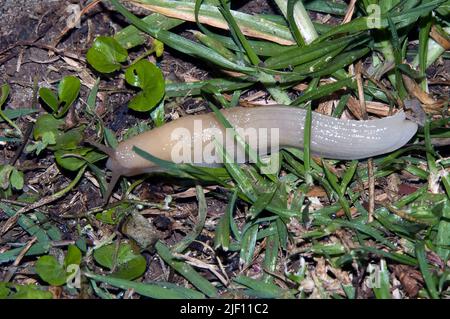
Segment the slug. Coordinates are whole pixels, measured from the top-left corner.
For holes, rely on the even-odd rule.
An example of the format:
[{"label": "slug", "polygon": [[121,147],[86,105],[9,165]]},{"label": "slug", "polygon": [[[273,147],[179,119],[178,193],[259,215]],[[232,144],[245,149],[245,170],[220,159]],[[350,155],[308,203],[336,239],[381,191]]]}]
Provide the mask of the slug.
[{"label": "slug", "polygon": [[[400,111],[394,115],[380,119],[363,121],[339,119],[312,112],[311,139],[311,151],[313,155],[333,159],[350,160],[367,158],[391,152],[405,145],[415,134],[418,128],[418,124],[405,119],[404,111]],[[132,150],[134,145],[158,158],[168,161],[173,161],[174,148],[180,148],[180,137],[185,132],[184,140],[181,140],[181,146],[186,145],[193,150],[197,147],[201,149],[210,147],[218,131],[226,136],[225,128],[220,124],[213,112],[207,114],[186,116],[121,142],[114,150],[101,146],[101,150],[108,154],[107,168],[112,171],[112,178],[110,184],[110,192],[120,176],[132,176],[157,171],[156,165],[141,157]],[[251,145],[256,145],[257,152],[261,155],[284,147],[303,148],[304,128],[306,113],[304,109],[279,105],[252,108],[236,107],[220,110],[234,128],[247,129],[255,129],[259,132],[266,132],[268,136],[259,139],[269,147],[262,147],[255,141],[259,135],[251,134],[243,139]],[[240,150],[233,152],[237,146],[233,143],[223,144],[226,151],[238,154]],[[196,155],[188,155],[184,162],[193,162],[197,165],[202,164],[194,160]],[[271,139],[274,135],[278,139],[275,148]]]}]

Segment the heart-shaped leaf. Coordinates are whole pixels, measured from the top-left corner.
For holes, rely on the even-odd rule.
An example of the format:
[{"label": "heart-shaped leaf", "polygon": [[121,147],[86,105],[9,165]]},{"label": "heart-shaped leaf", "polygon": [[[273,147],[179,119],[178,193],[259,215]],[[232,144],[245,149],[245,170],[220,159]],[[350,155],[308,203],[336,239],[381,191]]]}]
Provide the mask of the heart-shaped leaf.
[{"label": "heart-shaped leaf", "polygon": [[117,245],[113,244],[107,245],[95,250],[94,257],[97,263],[111,270],[116,269],[112,276],[119,278],[131,280],[141,276],[145,272],[146,266],[146,259],[141,255],[134,252],[130,244],[121,243],[116,254]]},{"label": "heart-shaped leaf", "polygon": [[128,57],[128,53],[126,49],[121,46],[115,39],[111,37],[99,36],[94,41],[92,47],[88,50],[87,55],[87,60],[92,67],[96,70],[102,73],[110,73],[121,69],[121,63],[126,61]]},{"label": "heart-shaped leaf", "polygon": [[46,255],[39,258],[35,265],[35,269],[37,274],[46,282],[53,286],[60,286],[65,284],[67,278],[67,274],[65,270],[61,264],[59,264],[55,257],[50,255]]},{"label": "heart-shaped leaf", "polygon": [[125,75],[125,79],[130,85],[141,88],[143,90],[129,102],[129,108],[142,112],[149,111],[156,107],[163,97],[165,90],[165,84],[163,75],[160,69],[150,62],[146,60],[141,60],[127,68]]}]

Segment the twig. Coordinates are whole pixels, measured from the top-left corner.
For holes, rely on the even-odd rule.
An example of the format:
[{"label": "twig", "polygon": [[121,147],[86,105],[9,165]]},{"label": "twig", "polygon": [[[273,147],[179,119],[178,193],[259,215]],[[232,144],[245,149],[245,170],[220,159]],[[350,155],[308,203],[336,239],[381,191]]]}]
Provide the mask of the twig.
[{"label": "twig", "polygon": [[356,2],[356,0],[351,0],[351,2],[350,2],[343,20],[342,23],[343,24],[345,24],[351,21],[353,16]]},{"label": "twig", "polygon": [[64,36],[72,29],[76,26],[77,23],[81,20],[82,16],[95,7],[101,0],[94,0],[81,10],[80,14],[74,19],[70,25],[68,24],[64,29],[56,38],[53,42],[51,46],[56,47]]},{"label": "twig", "polygon": [[21,251],[16,258],[13,264],[9,267],[8,271],[5,276],[3,281],[8,282],[12,279],[21,261],[25,255],[34,243],[36,242],[37,238],[33,237],[26,245]]}]

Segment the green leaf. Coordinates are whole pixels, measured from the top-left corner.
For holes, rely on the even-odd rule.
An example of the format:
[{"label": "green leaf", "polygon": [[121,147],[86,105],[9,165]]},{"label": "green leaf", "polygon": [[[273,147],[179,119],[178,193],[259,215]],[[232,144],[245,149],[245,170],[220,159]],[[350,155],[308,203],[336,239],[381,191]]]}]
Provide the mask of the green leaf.
[{"label": "green leaf", "polygon": [[143,89],[139,94],[130,101],[129,106],[133,110],[142,112],[149,111],[156,107],[163,97],[165,90],[165,82],[161,70],[152,63],[146,60],[141,60],[127,68],[125,75],[126,82],[131,85]]},{"label": "green leaf", "polygon": [[24,184],[24,174],[16,169],[13,169],[13,170],[10,177],[10,182],[12,187],[17,190],[21,190],[23,188]]},{"label": "green leaf", "polygon": [[51,89],[47,88],[40,88],[39,93],[39,97],[54,111],[52,112],[57,112],[59,107],[59,104],[58,99],[56,95]]},{"label": "green leaf", "polygon": [[6,83],[0,87],[0,109],[7,99],[9,95],[10,91],[10,86]]},{"label": "green leaf", "polygon": [[114,277],[131,280],[140,277],[145,272],[146,266],[146,261],[143,256],[134,252],[130,244],[122,243],[118,247],[114,244],[103,246],[94,251],[94,260],[101,265],[111,270],[115,269],[112,275]]},{"label": "green leaf", "polygon": [[81,84],[79,79],[73,76],[65,76],[60,82],[58,88],[59,107],[57,117],[61,117],[65,115],[78,96],[80,89]]},{"label": "green leaf", "polygon": [[68,250],[64,260],[64,266],[67,270],[68,265],[80,265],[82,257],[82,254],[79,248],[75,245],[72,244],[68,246]]},{"label": "green leaf", "polygon": [[11,174],[14,169],[14,167],[10,165],[5,165],[0,167],[0,188],[4,190],[8,189],[10,184],[10,178]]},{"label": "green leaf", "polygon": [[128,58],[128,54],[127,50],[120,45],[118,41],[111,37],[99,36],[94,41],[92,47],[88,50],[87,55],[87,60],[90,65],[96,70],[102,73],[110,73],[121,69],[121,63],[125,62]]},{"label": "green leaf", "polygon": [[52,293],[48,291],[43,290],[39,287],[34,285],[17,285],[9,283],[0,283],[0,299],[52,299],[53,297]]},{"label": "green leaf", "polygon": [[78,148],[74,150],[59,150],[54,153],[56,162],[62,167],[70,171],[78,171],[86,162],[93,163],[102,159],[106,157],[104,154],[96,151],[91,148]]},{"label": "green leaf", "polygon": [[61,264],[59,264],[55,257],[50,255],[46,255],[39,258],[35,265],[35,269],[37,274],[46,282],[53,286],[60,286],[66,283],[67,274],[65,270]]},{"label": "green leaf", "polygon": [[40,116],[37,120],[35,124],[33,135],[34,139],[37,140],[43,137],[44,132],[52,132],[56,136],[58,133],[59,128],[64,124],[64,121],[59,119],[55,119],[51,114],[45,114]]},{"label": "green leaf", "polygon": [[127,213],[129,209],[130,204],[124,204],[108,209],[96,214],[96,218],[102,222],[105,223],[112,225],[117,225],[123,218]]},{"label": "green leaf", "polygon": [[54,148],[53,146],[53,150],[72,150],[76,149],[83,139],[83,132],[85,127],[84,126],[80,126],[80,127],[75,128],[66,132],[59,131],[57,135],[56,136],[56,142]]}]

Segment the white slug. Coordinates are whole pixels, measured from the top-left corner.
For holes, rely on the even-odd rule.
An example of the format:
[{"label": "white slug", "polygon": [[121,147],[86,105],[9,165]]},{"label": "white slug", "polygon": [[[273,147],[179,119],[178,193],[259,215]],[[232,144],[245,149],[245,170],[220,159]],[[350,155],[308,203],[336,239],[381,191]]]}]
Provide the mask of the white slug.
[{"label": "white slug", "polygon": [[[405,145],[416,133],[418,125],[412,121],[406,120],[404,112],[400,111],[395,115],[381,119],[362,121],[338,119],[313,112],[312,115],[311,150],[313,155],[334,159],[350,160],[367,158],[391,152]],[[134,145],[158,158],[168,161],[172,161],[172,151],[179,141],[173,139],[173,132],[179,132],[181,127],[185,133],[190,133],[190,139],[184,142],[191,143],[191,147],[206,147],[215,138],[211,131],[219,129],[224,134],[224,128],[218,121],[214,113],[186,116],[168,123],[160,127],[143,133],[120,143],[115,150],[101,147],[110,157],[106,165],[112,172],[113,176],[110,187],[114,185],[120,176],[132,176],[154,171],[155,165],[137,154],[132,150]],[[243,129],[254,128],[258,130],[267,129],[270,133],[271,129],[279,129],[279,148],[288,147],[303,148],[304,126],[306,111],[303,109],[279,105],[250,108],[238,107],[221,110],[222,113],[234,127]],[[228,142],[224,148],[231,152],[234,145]],[[252,136],[244,138],[251,146],[254,141]],[[196,130],[195,123],[201,123],[202,128],[200,132]],[[258,150],[259,154],[264,156],[264,151]]]}]

